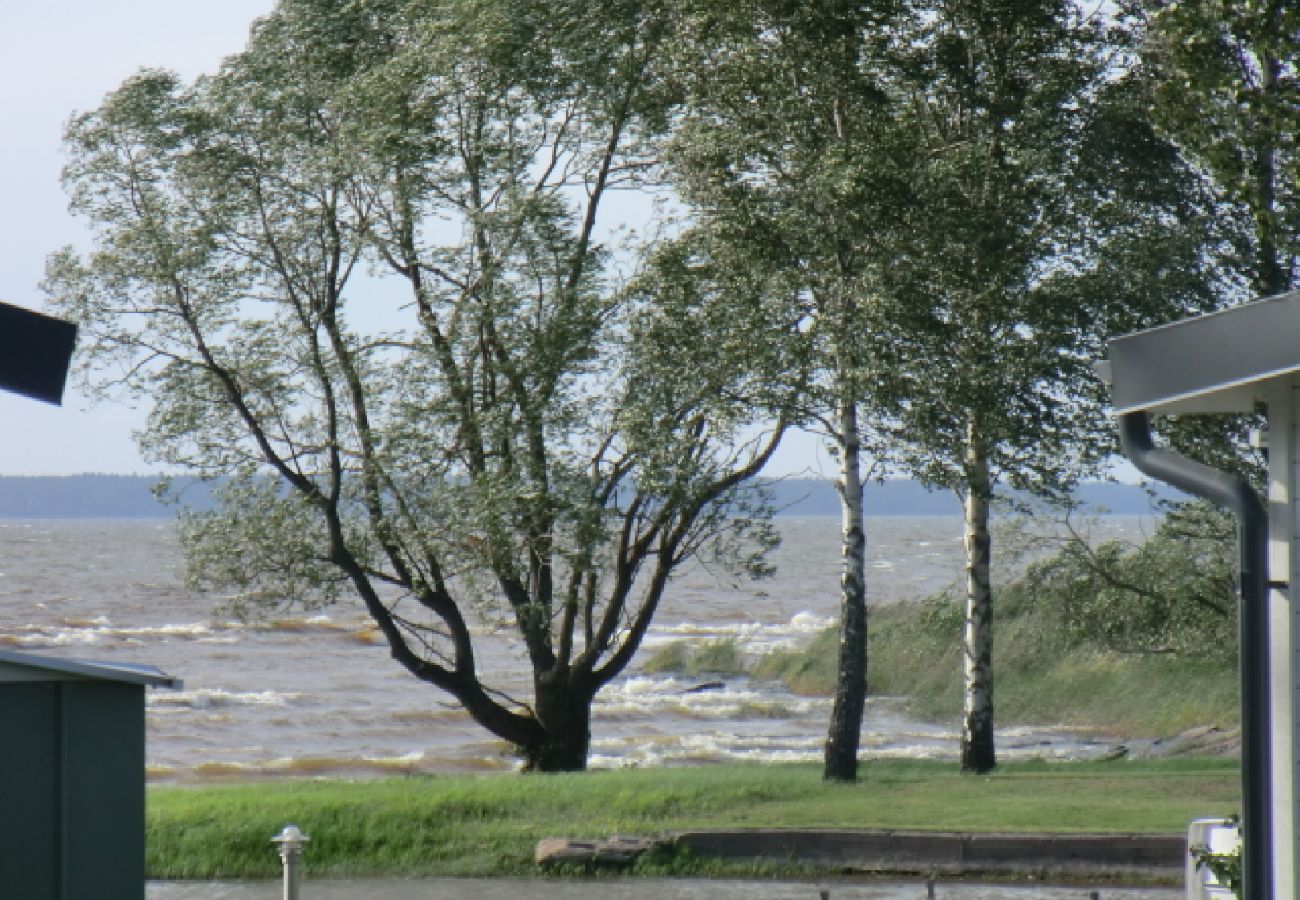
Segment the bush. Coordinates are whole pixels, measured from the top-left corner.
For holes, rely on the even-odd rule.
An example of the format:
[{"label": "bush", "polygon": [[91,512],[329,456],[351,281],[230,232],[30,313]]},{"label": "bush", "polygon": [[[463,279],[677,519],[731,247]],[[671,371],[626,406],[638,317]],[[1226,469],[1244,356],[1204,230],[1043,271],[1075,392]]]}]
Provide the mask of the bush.
[{"label": "bush", "polygon": [[746,674],[750,666],[736,641],[731,639],[720,639],[697,644],[687,641],[674,641],[655,650],[644,663],[644,669],[651,673],[674,672],[696,677],[703,674],[724,675]]},{"label": "bush", "polygon": [[[1196,725],[1236,725],[1236,599],[1233,587],[1235,545],[1230,518],[1198,503],[1172,511],[1150,539],[1137,547],[1113,541],[1092,548],[1080,536],[1068,540],[1055,554],[1031,566],[1023,577],[997,588],[995,596],[994,661],[999,722],[1089,725],[1133,737],[1170,735]],[[960,713],[962,692],[960,639],[964,616],[962,598],[948,591],[915,603],[876,607],[871,610],[867,683],[872,695],[904,697],[911,713],[928,719],[948,719]],[[748,663],[732,642],[712,642],[693,649],[686,641],[662,648],[649,663],[657,671],[748,673],[755,677],[778,680],[797,693],[826,695],[835,689],[838,632],[830,627],[801,650],[772,652]]]},{"label": "bush", "polygon": [[1058,554],[1031,567],[1022,581],[1008,590],[1023,592],[1034,605],[1045,606],[1058,618],[1068,644],[1121,653],[1162,653],[1230,661],[1236,657],[1237,601],[1235,590],[1235,539],[1230,516],[1199,502],[1179,506],[1168,515],[1151,538],[1137,547],[1113,540],[1092,548],[1082,539],[1069,540]]}]

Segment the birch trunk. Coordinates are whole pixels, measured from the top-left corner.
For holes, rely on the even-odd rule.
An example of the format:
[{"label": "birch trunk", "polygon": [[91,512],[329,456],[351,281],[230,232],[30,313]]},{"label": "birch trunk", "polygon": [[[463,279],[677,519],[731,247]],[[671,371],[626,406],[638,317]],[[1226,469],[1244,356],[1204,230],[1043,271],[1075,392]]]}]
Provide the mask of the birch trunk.
[{"label": "birch trunk", "polygon": [[964,513],[964,539],[966,554],[966,603],[963,642],[964,679],[964,704],[961,764],[962,771],[980,773],[992,770],[995,766],[992,666],[992,598],[990,572],[989,500],[990,496],[989,461],[976,427],[972,425],[968,431],[967,483]]},{"label": "birch trunk", "polygon": [[824,755],[824,779],[853,782],[857,778],[858,752],[866,691],[867,645],[867,616],[865,600],[865,534],[863,516],[863,490],[860,466],[860,439],[857,403],[848,399],[841,399],[838,412],[840,439],[840,478],[837,486],[840,494],[842,519],[841,619],[839,633],[837,684]]}]

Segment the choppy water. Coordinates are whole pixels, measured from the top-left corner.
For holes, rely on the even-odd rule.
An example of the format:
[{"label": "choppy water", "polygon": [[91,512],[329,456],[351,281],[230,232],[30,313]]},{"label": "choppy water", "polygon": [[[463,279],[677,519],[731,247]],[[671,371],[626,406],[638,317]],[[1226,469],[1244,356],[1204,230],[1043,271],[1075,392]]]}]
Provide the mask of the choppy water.
[{"label": "choppy water", "polygon": [[[184,691],[151,691],[148,698],[148,763],[152,779],[189,779],[288,774],[364,774],[508,769],[516,764],[503,747],[430,686],[417,682],[391,661],[359,606],[342,605],[321,613],[250,625],[213,619],[209,599],[186,591],[172,526],[162,521],[0,521],[0,646],[48,655],[152,664],[185,681]],[[679,764],[728,760],[786,761],[819,759],[830,701],[796,696],[775,685],[733,678],[717,689],[695,691],[697,681],[633,671],[600,693],[594,708],[592,766]],[[838,600],[838,522],[832,518],[779,519],[784,538],[775,579],[743,584],[703,567],[690,568],[672,583],[646,646],[682,639],[736,638],[749,651],[796,645],[835,620]],[[925,596],[955,581],[961,571],[960,523],[956,518],[869,519],[869,593],[874,604]],[[910,721],[888,697],[871,699],[863,732],[864,756],[947,756],[956,754],[957,726]],[[1105,752],[1107,738],[1061,728],[1017,728],[1000,733],[1002,756],[1085,756]],[[502,638],[493,650],[496,665],[518,684],[527,684],[527,667]],[[1135,536],[1150,525],[1138,519],[1102,519],[1105,533]]]}]

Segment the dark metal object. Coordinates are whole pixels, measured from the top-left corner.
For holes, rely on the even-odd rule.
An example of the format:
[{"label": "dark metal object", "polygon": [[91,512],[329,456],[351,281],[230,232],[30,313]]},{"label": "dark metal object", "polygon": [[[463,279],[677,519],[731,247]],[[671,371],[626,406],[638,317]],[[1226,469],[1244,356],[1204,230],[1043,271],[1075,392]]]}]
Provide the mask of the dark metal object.
[{"label": "dark metal object", "polygon": [[1112,399],[1116,413],[1125,414],[1141,410],[1165,413],[1250,411],[1264,383],[1272,377],[1300,371],[1300,345],[1295,338],[1300,319],[1300,290],[1116,338],[1108,343],[1108,355],[1113,376]]},{"label": "dark metal object", "polygon": [[77,331],[75,324],[0,302],[0,388],[58,406],[61,401]]},{"label": "dark metal object", "polygon": [[1272,900],[1271,736],[1269,690],[1270,669],[1267,596],[1267,512],[1263,502],[1247,481],[1166,450],[1153,447],[1148,414],[1144,410],[1120,415],[1121,450],[1142,473],[1233,511],[1238,520],[1240,617],[1239,622],[1239,665],[1241,682],[1243,837],[1243,896],[1255,900]]},{"label": "dark metal object", "polygon": [[25,900],[145,900],[145,688],[152,686],[179,689],[182,682],[150,667],[58,659],[0,649],[0,719],[5,729],[0,751],[0,897]]}]

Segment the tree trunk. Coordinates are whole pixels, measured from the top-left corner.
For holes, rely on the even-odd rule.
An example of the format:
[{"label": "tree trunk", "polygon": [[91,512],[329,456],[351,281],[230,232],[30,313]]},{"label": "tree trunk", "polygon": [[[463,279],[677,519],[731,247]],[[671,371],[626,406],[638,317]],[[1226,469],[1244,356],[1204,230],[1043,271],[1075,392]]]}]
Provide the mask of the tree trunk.
[{"label": "tree trunk", "polygon": [[543,731],[541,738],[535,743],[521,747],[525,762],[524,771],[549,772],[582,771],[586,769],[591,736],[590,727],[590,708],[595,695],[592,691],[572,685],[568,680],[542,676],[536,680],[536,714]]},{"label": "tree trunk", "polygon": [[837,684],[824,755],[824,780],[853,781],[857,778],[859,742],[866,692],[867,646],[867,615],[865,601],[865,534],[863,520],[863,491],[860,470],[860,444],[857,403],[841,399],[839,413],[840,445],[839,449],[840,471],[839,488],[842,516],[841,618],[839,632]]},{"label": "tree trunk", "polygon": [[966,602],[963,645],[964,667],[964,708],[961,750],[961,767],[964,772],[982,773],[992,770],[996,764],[994,744],[994,717],[992,691],[992,599],[990,573],[989,503],[990,491],[989,463],[976,428],[969,428],[968,466],[964,518],[964,533],[966,556]]}]

